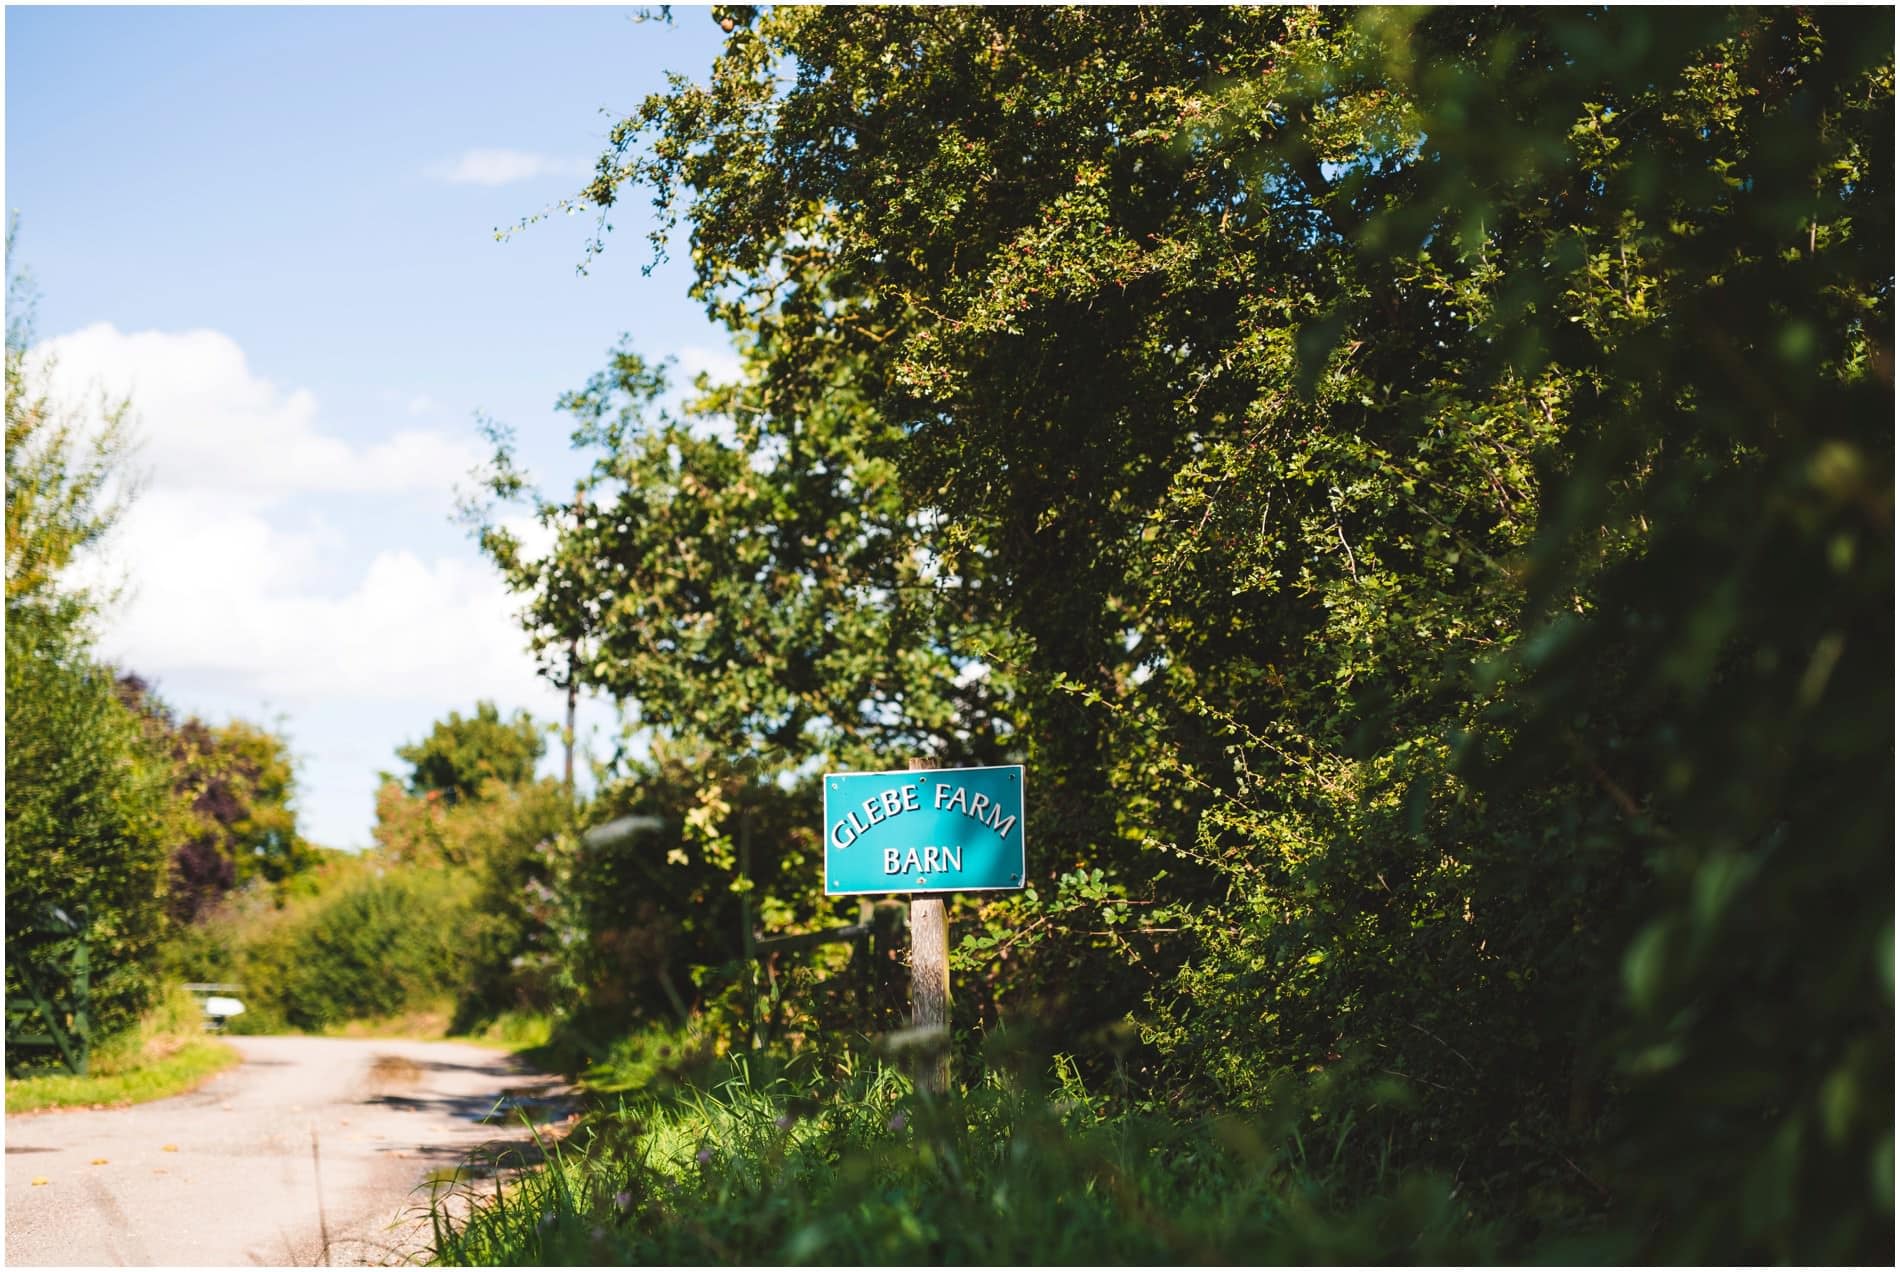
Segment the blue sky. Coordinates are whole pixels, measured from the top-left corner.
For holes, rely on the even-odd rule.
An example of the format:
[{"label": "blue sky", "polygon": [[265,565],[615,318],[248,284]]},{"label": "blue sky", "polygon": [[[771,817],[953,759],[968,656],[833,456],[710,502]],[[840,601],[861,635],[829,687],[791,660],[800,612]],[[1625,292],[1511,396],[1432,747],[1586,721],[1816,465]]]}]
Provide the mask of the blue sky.
[{"label": "blue sky", "polygon": [[[623,331],[644,354],[676,357],[687,372],[733,365],[725,339],[686,296],[687,271],[674,263],[645,276],[644,205],[618,208],[608,254],[576,274],[592,217],[552,218],[498,243],[493,232],[579,189],[610,125],[675,70],[703,78],[721,34],[704,9],[675,8],[673,25],[634,22],[624,8],[7,8],[5,204],[22,218],[18,252],[41,291],[36,330],[62,392],[129,391],[140,423],[145,490],[95,569],[128,585],[101,632],[101,652],[148,677],[180,712],[282,723],[299,757],[305,832],[331,847],[368,844],[377,770],[398,767],[393,748],[482,696],[556,721],[563,698],[535,678],[508,600],[452,516],[455,487],[482,452],[473,417],[480,410],[516,428],[524,458],[550,491],[570,489],[578,469],[553,401],[592,372]],[[603,753],[612,712],[596,703],[583,715]]]}]

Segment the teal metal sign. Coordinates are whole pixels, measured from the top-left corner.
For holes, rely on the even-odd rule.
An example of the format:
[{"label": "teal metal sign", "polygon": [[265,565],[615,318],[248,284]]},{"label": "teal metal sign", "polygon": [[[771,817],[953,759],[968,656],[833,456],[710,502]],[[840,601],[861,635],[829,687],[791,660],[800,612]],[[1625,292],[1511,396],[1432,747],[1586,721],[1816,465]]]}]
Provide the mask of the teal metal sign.
[{"label": "teal metal sign", "polygon": [[1026,870],[1024,830],[1024,770],[1021,765],[970,768],[827,774],[824,779],[826,895],[1021,889],[1024,885]]}]

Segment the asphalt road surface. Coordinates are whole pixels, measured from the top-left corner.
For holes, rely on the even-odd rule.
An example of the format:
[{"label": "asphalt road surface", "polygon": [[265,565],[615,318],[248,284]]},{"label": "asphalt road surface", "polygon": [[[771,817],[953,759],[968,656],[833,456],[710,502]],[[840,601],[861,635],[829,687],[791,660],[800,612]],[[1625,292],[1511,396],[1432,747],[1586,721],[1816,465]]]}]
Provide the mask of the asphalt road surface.
[{"label": "asphalt road surface", "polygon": [[431,1192],[464,1162],[533,1160],[533,1142],[517,1108],[540,1120],[565,1112],[560,1084],[500,1052],[462,1044],[289,1037],[229,1038],[244,1061],[187,1095],[130,1107],[31,1113],[6,1117],[6,1262],[10,1265],[378,1265],[421,1261],[429,1250]]}]

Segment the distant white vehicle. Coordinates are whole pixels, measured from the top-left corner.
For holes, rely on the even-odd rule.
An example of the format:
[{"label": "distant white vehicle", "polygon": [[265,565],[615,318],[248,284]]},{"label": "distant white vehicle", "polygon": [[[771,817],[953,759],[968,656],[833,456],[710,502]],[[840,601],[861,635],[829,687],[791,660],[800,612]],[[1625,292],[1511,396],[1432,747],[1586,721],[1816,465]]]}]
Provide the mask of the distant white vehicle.
[{"label": "distant white vehicle", "polygon": [[243,1003],[235,998],[224,996],[209,996],[204,1000],[203,1007],[206,1015],[216,1024],[220,1026],[228,1019],[244,1013],[246,1009]]},{"label": "distant white vehicle", "polygon": [[214,1030],[222,1032],[229,1019],[244,1013],[246,1008],[240,1000],[229,995],[242,987],[236,985],[195,983],[188,983],[183,987],[201,997],[201,1007],[207,1021]]}]

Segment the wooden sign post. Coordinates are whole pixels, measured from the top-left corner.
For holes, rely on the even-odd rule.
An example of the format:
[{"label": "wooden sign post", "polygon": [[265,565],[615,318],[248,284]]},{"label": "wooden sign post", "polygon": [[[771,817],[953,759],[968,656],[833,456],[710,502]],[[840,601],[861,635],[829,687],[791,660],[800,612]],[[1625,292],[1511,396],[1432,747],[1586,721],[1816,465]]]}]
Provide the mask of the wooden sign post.
[{"label": "wooden sign post", "polygon": [[[947,913],[944,900],[939,896],[913,897],[910,902],[912,1027],[942,1031],[944,1037],[926,1048],[915,1075],[918,1087],[940,1095],[948,1089],[950,1078],[949,1030],[950,1012]],[[934,761],[913,758],[908,765],[909,771],[923,771],[939,767]]]},{"label": "wooden sign post", "polygon": [[948,1044],[950,993],[946,892],[1021,890],[1026,884],[1024,767],[1016,764],[946,769],[931,760],[909,760],[907,770],[827,773],[823,779],[826,896],[909,894],[912,1027],[904,1044],[925,1054],[915,1073],[919,1090],[941,1093],[949,1089],[950,1063]]}]

